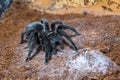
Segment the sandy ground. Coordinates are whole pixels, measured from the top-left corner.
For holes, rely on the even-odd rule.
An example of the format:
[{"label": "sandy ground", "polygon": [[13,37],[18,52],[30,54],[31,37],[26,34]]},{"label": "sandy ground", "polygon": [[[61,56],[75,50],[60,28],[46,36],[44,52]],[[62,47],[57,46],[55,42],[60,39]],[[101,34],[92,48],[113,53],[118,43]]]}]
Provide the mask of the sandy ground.
[{"label": "sandy ground", "polygon": [[[19,4],[14,4],[3,17],[3,19],[0,23],[0,79],[3,80],[54,80],[52,79],[60,80],[62,76],[63,79],[62,80],[63,80],[67,79],[63,75],[60,77],[61,76],[54,75],[56,73],[57,75],[57,70],[59,73],[60,67],[63,67],[62,62],[66,59],[63,55],[65,54],[59,54],[58,56],[54,56],[50,62],[51,63],[47,66],[43,64],[44,58],[44,52],[41,52],[33,58],[30,62],[26,63],[25,64],[25,59],[28,48],[25,48],[26,44],[19,44],[19,40],[20,34],[25,27],[25,25],[33,21],[38,21],[43,17],[47,18],[50,22],[55,19],[59,19],[66,23],[75,27],[81,34],[82,35],[78,36],[72,37],[73,40],[78,47],[82,46],[82,47],[94,49],[98,49],[102,52],[112,60],[120,67],[120,20],[120,16],[116,15],[96,16],[88,14],[89,15],[75,14],[66,14],[62,15],[52,14],[46,14],[48,13],[41,14],[41,12],[34,10],[30,10],[25,6],[27,5]],[[102,77],[103,80],[119,80],[120,78],[120,72],[113,74]],[[42,75],[41,71],[45,72],[49,72],[50,70],[54,70],[50,73],[45,76],[39,76],[41,73]],[[69,45],[66,45],[65,50],[69,49]],[[50,74],[57,77],[49,77]],[[68,34],[72,35],[69,31]],[[65,72],[65,75],[67,75],[67,72]],[[40,71],[36,71],[38,70],[38,67]],[[82,80],[87,80],[86,78]],[[55,73],[54,71],[55,69],[56,71]],[[75,41],[78,40],[79,42]],[[56,66],[53,65],[57,64],[56,65]]]}]

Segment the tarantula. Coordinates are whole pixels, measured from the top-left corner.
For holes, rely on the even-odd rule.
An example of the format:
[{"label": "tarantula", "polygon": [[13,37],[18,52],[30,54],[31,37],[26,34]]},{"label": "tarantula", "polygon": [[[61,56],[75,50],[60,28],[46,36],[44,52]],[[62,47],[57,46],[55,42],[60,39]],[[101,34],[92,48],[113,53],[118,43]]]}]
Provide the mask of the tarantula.
[{"label": "tarantula", "polygon": [[[65,25],[60,21],[53,21],[51,25],[51,30],[49,29],[49,25],[47,20],[44,18],[40,20],[42,21],[40,22],[35,22],[28,24],[26,28],[21,34],[21,42],[19,43],[23,43],[23,38],[25,33],[27,36],[27,40],[29,47],[29,51],[28,55],[26,59],[26,61],[29,61],[30,59],[31,54],[36,44],[39,44],[39,48],[43,48],[46,53],[45,56],[45,63],[46,65],[51,58],[52,54],[56,54],[55,55],[57,54],[56,47],[56,43],[59,43],[61,47],[62,50],[64,47],[62,39],[61,35],[62,36],[63,36],[67,38],[71,43],[75,50],[77,51],[77,48],[70,37],[62,30],[65,29],[70,29],[76,33],[78,36],[79,32],[78,32],[73,28],[67,25]],[[56,23],[57,24],[59,24],[58,28],[55,28]],[[61,33],[62,31],[62,35]]]}]

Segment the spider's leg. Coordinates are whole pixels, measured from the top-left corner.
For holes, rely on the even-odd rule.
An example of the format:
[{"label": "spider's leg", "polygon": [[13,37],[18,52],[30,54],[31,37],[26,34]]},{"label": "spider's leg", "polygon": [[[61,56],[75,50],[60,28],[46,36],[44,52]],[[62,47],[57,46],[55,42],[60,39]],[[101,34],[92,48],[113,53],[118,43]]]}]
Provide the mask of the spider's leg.
[{"label": "spider's leg", "polygon": [[46,30],[50,30],[49,27],[49,26],[48,22],[45,22],[45,24]]},{"label": "spider's leg", "polygon": [[36,51],[31,57],[31,59],[37,55],[42,49],[42,46],[39,45],[36,50]]},{"label": "spider's leg", "polygon": [[80,35],[80,33],[74,28],[68,25],[62,24],[58,26],[60,27],[56,28],[59,30],[62,29],[66,30],[64,29],[69,29],[75,33],[76,35]]},{"label": "spider's leg", "polygon": [[50,57],[50,52],[51,51],[47,50],[48,49],[46,45],[45,50],[45,64],[48,64]]},{"label": "spider's leg", "polygon": [[58,38],[58,42],[60,45],[60,47],[63,51],[64,47],[63,41],[60,35],[58,34],[59,37],[56,38]]},{"label": "spider's leg", "polygon": [[33,51],[35,44],[35,42],[30,42],[29,46],[29,50],[26,60],[26,62],[31,60],[30,59],[31,54]]},{"label": "spider's leg", "polygon": [[49,24],[47,19],[46,18],[42,18],[41,21],[41,23],[45,25],[45,30],[51,30],[49,28]]},{"label": "spider's leg", "polygon": [[58,20],[54,20],[56,21],[52,21],[51,26],[51,30],[54,31],[55,31],[55,28],[57,24],[62,24],[62,21]]},{"label": "spider's leg", "polygon": [[45,44],[45,64],[49,64],[48,63],[51,57],[51,52],[49,44]]},{"label": "spider's leg", "polygon": [[56,55],[57,54],[56,47],[56,43],[52,43],[51,45],[52,47],[52,54]]},{"label": "spider's leg", "polygon": [[48,62],[48,57],[49,53],[47,51],[45,54],[45,63],[47,66]]},{"label": "spider's leg", "polygon": [[26,34],[26,31],[23,31],[21,34],[20,38],[20,42],[18,43],[22,44],[24,40],[24,34]]},{"label": "spider's leg", "polygon": [[64,36],[68,41],[69,39],[69,41],[72,45],[75,51],[79,50],[78,49],[75,45],[70,36],[69,36],[62,30],[58,30],[58,33],[62,36]]},{"label": "spider's leg", "polygon": [[32,32],[28,37],[28,41],[27,39],[28,43],[29,49],[28,55],[26,59],[26,62],[30,60],[31,53],[33,52],[33,48],[34,49],[37,42],[37,39],[35,33],[36,35],[36,32]]},{"label": "spider's leg", "polygon": [[68,29],[72,30],[76,35],[80,35],[80,34],[75,28],[71,27],[68,26]]}]

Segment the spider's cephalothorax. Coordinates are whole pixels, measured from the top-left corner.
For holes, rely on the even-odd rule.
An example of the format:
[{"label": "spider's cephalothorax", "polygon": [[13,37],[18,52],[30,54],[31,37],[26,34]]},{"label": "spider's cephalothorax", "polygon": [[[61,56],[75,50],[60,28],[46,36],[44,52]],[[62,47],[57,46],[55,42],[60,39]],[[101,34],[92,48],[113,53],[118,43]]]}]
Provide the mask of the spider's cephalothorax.
[{"label": "spider's cephalothorax", "polygon": [[[62,21],[56,20],[58,21],[54,21],[52,22],[50,28],[48,22],[44,17],[43,19],[42,17],[41,22],[34,22],[27,25],[26,29],[22,32],[21,37],[21,41],[20,43],[24,42],[23,41],[24,34],[28,35],[27,36],[27,40],[29,48],[29,52],[27,57],[26,60],[27,61],[31,60],[30,59],[31,54],[36,44],[39,45],[39,48],[44,50],[46,54],[45,55],[45,63],[47,64],[48,62],[51,58],[53,54],[56,55],[57,53],[56,46],[57,48],[57,42],[60,45],[61,49],[64,49],[63,39],[62,36],[64,36],[72,45],[75,51],[79,50],[78,49],[73,42],[70,36],[68,36],[66,32],[65,33],[64,29],[69,29],[76,33],[78,36],[79,32],[77,32],[74,28],[69,26],[62,23]],[[56,26],[56,25],[58,25],[57,29]],[[51,27],[51,31],[50,29]]]}]

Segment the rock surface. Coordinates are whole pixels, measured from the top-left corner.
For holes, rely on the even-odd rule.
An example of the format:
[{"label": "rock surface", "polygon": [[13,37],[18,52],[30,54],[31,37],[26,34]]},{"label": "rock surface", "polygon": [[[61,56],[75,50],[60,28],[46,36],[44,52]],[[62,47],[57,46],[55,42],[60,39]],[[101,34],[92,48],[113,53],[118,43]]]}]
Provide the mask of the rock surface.
[{"label": "rock surface", "polygon": [[[31,2],[33,5],[38,6],[45,8],[47,8],[54,5],[55,6],[57,7],[55,8],[59,7],[59,9],[62,5],[64,8],[65,4],[67,6],[71,6],[75,7],[89,5],[99,5],[97,3],[103,2],[102,3],[106,2],[110,5],[111,4],[116,4],[117,5],[118,4],[119,6],[120,2],[119,0],[45,0],[47,1],[41,0],[31,0]],[[29,0],[29,1],[30,1],[30,0]]]},{"label": "rock surface", "polygon": [[39,11],[42,11],[43,13],[45,12],[55,14],[59,14],[74,13],[80,13],[84,14],[85,13],[97,15],[120,15],[120,0],[88,0],[88,2],[83,2],[86,0],[33,0],[30,5],[29,4],[30,9],[35,9]]},{"label": "rock surface", "polygon": [[88,77],[93,77],[98,76],[96,77],[103,75],[110,74],[117,71],[118,69],[117,65],[113,62],[107,57],[100,52],[101,51],[96,50],[84,49],[86,50],[82,49],[84,50],[80,50],[77,54],[73,55],[69,61],[68,61],[66,65],[69,69],[69,73],[74,74],[75,76],[75,73],[78,77],[77,76],[75,80],[79,79],[79,77],[83,77],[87,76]]}]

